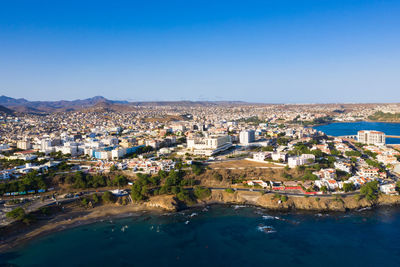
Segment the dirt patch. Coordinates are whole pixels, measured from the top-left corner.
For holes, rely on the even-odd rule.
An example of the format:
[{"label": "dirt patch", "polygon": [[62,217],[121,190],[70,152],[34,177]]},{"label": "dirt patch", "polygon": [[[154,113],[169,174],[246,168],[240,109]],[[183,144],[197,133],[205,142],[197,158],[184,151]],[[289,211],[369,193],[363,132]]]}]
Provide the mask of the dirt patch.
[{"label": "dirt patch", "polygon": [[218,168],[218,169],[229,168],[252,168],[263,167],[267,168],[269,167],[280,168],[284,168],[268,162],[263,163],[247,160],[236,160],[234,161],[218,162],[212,163],[208,166],[213,169]]}]

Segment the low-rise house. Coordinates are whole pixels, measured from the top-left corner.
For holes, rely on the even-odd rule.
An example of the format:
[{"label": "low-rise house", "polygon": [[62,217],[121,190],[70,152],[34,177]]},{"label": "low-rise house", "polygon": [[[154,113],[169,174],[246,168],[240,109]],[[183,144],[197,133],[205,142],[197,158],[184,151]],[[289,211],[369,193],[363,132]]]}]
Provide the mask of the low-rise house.
[{"label": "low-rise house", "polygon": [[339,184],[336,180],[332,179],[320,179],[322,180],[317,180],[314,182],[315,186],[316,186],[320,189],[324,186],[330,191],[334,191],[339,188]]},{"label": "low-rise house", "polygon": [[280,160],[285,162],[287,158],[287,153],[283,152],[275,152],[271,154],[271,156],[272,160],[277,161],[279,161]]},{"label": "low-rise house", "polygon": [[373,181],[377,179],[376,177],[368,177],[356,176],[352,176],[347,180],[351,182],[358,188],[365,184],[365,183]]},{"label": "low-rise house", "polygon": [[322,169],[318,171],[313,172],[313,174],[317,176],[320,179],[325,179],[329,180],[337,178],[336,177],[336,170],[334,169],[328,168],[330,169]]},{"label": "low-rise house", "polygon": [[350,163],[341,161],[337,161],[335,162],[334,163],[334,167],[339,170],[342,171],[349,173],[353,172],[352,171],[352,165]]},{"label": "low-rise house", "polygon": [[316,144],[318,145],[314,145],[311,149],[312,150],[321,150],[323,153],[330,154],[331,152],[329,148],[329,145],[327,144]]},{"label": "low-rise house", "polygon": [[312,154],[304,154],[300,156],[296,156],[290,157],[288,159],[288,165],[290,168],[294,168],[294,167],[313,163],[315,160],[315,156]]},{"label": "low-rise house", "polygon": [[253,159],[257,161],[265,161],[265,159],[270,158],[271,158],[271,153],[269,152],[258,152],[253,154]]},{"label": "low-rise house", "polygon": [[250,186],[255,186],[257,185],[263,187],[261,188],[265,188],[269,187],[269,184],[267,182],[260,180],[248,180],[250,181],[245,181],[244,183]]},{"label": "low-rise house", "polygon": [[361,168],[359,172],[358,173],[359,176],[366,177],[378,177],[379,175],[379,168]]},{"label": "low-rise house", "polygon": [[379,186],[380,191],[381,191],[385,194],[398,194],[398,192],[396,190],[396,184],[394,183],[387,183],[389,184],[384,184]]},{"label": "low-rise house", "polygon": [[377,158],[377,161],[382,163],[386,165],[390,164],[394,164],[398,163],[397,158],[395,156],[387,155],[379,154],[381,155],[377,155],[376,160]]}]

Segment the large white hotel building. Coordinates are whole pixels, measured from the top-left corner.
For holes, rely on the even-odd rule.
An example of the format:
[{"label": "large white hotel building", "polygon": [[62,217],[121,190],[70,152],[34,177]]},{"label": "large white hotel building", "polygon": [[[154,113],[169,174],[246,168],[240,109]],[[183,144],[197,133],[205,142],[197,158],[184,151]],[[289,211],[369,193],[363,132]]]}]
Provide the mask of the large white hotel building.
[{"label": "large white hotel building", "polygon": [[385,145],[386,141],[385,133],[379,131],[369,130],[361,130],[363,131],[358,131],[357,139],[360,143],[364,144],[381,145]]}]

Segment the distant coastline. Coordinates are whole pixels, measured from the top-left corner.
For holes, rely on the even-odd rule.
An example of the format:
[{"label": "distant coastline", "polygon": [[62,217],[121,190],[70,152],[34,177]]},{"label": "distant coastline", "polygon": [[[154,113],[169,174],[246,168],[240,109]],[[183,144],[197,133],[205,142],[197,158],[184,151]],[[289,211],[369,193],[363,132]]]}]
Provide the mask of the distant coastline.
[{"label": "distant coastline", "polygon": [[[339,136],[356,135],[358,130],[376,130],[384,132],[387,135],[400,135],[400,123],[396,122],[376,122],[361,120],[363,121],[349,122],[334,122],[322,125],[313,126],[314,129],[321,131],[328,135],[337,137]],[[400,144],[400,139],[386,138],[387,144]]]},{"label": "distant coastline", "polygon": [[364,120],[346,121],[333,121],[325,123],[315,124],[310,125],[309,127],[314,128],[314,127],[318,127],[320,126],[333,124],[340,123],[350,123],[348,124],[362,122],[381,123],[387,123],[400,124],[400,121],[382,121],[370,120],[366,119],[368,120]]}]

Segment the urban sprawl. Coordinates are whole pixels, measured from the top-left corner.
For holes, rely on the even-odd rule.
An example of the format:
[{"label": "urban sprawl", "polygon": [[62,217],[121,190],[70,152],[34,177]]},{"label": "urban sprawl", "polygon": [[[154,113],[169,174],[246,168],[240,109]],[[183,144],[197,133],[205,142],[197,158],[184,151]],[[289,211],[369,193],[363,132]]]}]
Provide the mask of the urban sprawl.
[{"label": "urban sprawl", "polygon": [[[373,199],[370,190],[378,189],[377,194],[398,195],[398,176],[400,172],[400,151],[397,145],[386,145],[386,133],[365,129],[352,136],[329,136],[311,127],[315,125],[334,122],[350,122],[366,120],[377,113],[394,114],[400,110],[398,105],[274,105],[260,105],[225,103],[212,105],[169,105],[137,106],[128,110],[109,110],[105,109],[77,110],[44,114],[14,113],[0,115],[0,193],[1,199],[0,214],[1,224],[5,226],[19,217],[8,215],[22,206],[26,213],[60,201],[80,199],[87,194],[95,192],[111,192],[115,197],[128,195],[131,202],[143,201],[151,195],[175,194],[180,201],[194,201],[211,190],[223,190],[228,191],[245,190],[276,194],[314,197],[328,195],[352,194]],[[285,196],[278,201],[285,201]]]}]

